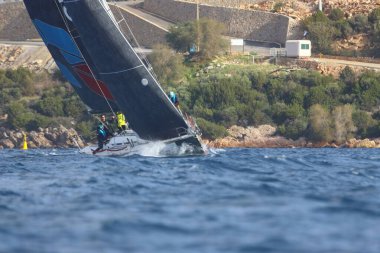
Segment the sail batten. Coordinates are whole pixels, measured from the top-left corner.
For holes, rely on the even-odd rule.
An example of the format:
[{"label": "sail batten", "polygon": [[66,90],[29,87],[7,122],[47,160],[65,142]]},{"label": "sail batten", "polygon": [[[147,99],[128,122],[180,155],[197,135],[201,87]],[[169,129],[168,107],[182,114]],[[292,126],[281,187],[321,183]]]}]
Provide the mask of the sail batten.
[{"label": "sail batten", "polygon": [[110,74],[115,74],[119,73],[126,72],[137,69],[137,68],[144,67],[144,65],[141,65],[127,69],[121,70],[110,72],[104,72],[102,73],[103,72],[99,73],[105,75]]}]

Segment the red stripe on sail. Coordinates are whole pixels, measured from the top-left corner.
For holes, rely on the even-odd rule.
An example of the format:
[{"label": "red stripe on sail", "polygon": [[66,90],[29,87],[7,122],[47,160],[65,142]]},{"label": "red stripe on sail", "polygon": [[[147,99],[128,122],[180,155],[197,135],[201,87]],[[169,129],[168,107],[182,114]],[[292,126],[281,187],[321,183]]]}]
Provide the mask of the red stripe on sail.
[{"label": "red stripe on sail", "polygon": [[111,93],[104,82],[94,79],[87,65],[80,64],[82,65],[78,65],[74,66],[74,69],[81,79],[92,91],[101,96],[105,96],[105,98],[109,100],[113,100],[114,99]]}]

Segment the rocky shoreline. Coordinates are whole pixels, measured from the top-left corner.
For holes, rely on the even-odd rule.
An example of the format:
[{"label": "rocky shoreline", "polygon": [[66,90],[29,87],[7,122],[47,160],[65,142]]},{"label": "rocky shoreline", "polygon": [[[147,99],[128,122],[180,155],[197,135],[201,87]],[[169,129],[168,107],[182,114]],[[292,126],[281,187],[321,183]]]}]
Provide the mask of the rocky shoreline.
[{"label": "rocky shoreline", "polygon": [[[335,148],[380,148],[380,139],[371,139],[358,140],[354,138],[349,140],[342,144],[338,145],[334,143],[321,142],[315,143],[308,141],[304,138],[293,140],[280,136],[275,135],[276,130],[273,126],[267,125],[263,125],[256,128],[252,127],[242,128],[244,127],[234,126],[228,129],[229,136],[224,138],[218,139],[212,141],[204,140],[204,142],[208,147],[217,148],[231,148],[235,147],[244,148],[324,148],[328,147]],[[33,131],[26,133],[27,139],[28,148],[74,148],[83,147],[89,144],[78,138],[77,132],[72,128],[67,128],[62,125],[56,128],[41,128],[37,131]],[[0,149],[17,149],[22,147],[24,136],[22,131],[18,131],[10,130],[0,127]]]},{"label": "rocky shoreline", "polygon": [[245,128],[237,126],[233,126],[228,130],[229,136],[211,141],[204,141],[209,147],[218,148],[229,148],[233,147],[248,148],[324,148],[328,147],[335,148],[380,148],[380,139],[372,139],[374,140],[366,139],[360,140],[353,138],[340,145],[335,143],[321,142],[312,142],[302,138],[295,140],[288,139],[284,137],[275,135],[277,129],[272,126],[268,125],[263,125],[256,128],[254,127],[249,127]]},{"label": "rocky shoreline", "polygon": [[[75,129],[71,128],[67,129],[62,125],[56,128],[41,128],[37,131],[26,132],[28,148],[71,148],[84,147],[86,144],[79,138],[77,138],[78,135]],[[9,130],[1,126],[0,131],[0,149],[17,149],[22,147],[24,139],[24,135],[22,131]]]}]

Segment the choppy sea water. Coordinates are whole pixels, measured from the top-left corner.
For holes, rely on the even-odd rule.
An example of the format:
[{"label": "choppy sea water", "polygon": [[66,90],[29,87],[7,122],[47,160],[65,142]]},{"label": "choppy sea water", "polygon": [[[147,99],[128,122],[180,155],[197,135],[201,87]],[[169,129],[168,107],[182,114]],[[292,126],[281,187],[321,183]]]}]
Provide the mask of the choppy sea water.
[{"label": "choppy sea water", "polygon": [[184,157],[148,157],[136,155],[116,158],[109,157],[103,158],[80,154],[74,149],[52,150],[0,150],[0,253],[27,252],[45,253],[64,252],[152,252],[156,253],[181,252],[197,253],[204,252],[340,252],[380,253],[380,150],[374,149],[229,149],[212,151],[206,156]]}]

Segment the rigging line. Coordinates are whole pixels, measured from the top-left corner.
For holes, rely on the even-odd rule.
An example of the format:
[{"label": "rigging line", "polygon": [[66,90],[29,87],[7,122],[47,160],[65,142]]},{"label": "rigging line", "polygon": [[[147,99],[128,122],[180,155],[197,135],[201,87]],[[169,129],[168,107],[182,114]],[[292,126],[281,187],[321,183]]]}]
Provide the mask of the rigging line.
[{"label": "rigging line", "polygon": [[[77,47],[82,57],[90,72],[98,87],[110,110],[115,117],[116,115],[116,114],[113,109],[105,95],[98,81],[89,65],[87,61],[83,55],[76,41],[73,36],[72,31],[71,31],[66,19],[64,15],[63,16],[60,8],[56,0],[55,3],[59,12],[70,35],[73,41]],[[80,37],[79,35],[78,37]],[[76,31],[76,28],[75,29]]]},{"label": "rigging line", "polygon": [[[111,18],[111,20],[114,24],[116,28],[127,44],[132,50],[132,51],[140,62],[143,64],[145,64],[144,63],[141,58],[137,55],[136,51],[135,51],[130,43],[127,39],[125,35],[117,24],[116,20],[113,18]],[[147,72],[154,81],[163,94],[167,94],[165,92],[159,83],[157,77],[154,73],[155,72],[151,71],[144,65],[144,67],[147,71]],[[180,112],[170,100],[168,96],[165,96],[167,100],[169,103],[183,120],[188,127],[189,127],[189,123],[185,120]],[[107,11],[104,5],[101,4],[101,5],[108,15],[110,15]],[[117,6],[117,10],[118,8],[120,13],[120,10]],[[128,24],[127,25],[129,28]],[[99,1],[101,0],[97,0]]]},{"label": "rigging line", "polygon": [[[120,34],[123,38],[124,40],[130,48],[134,54],[137,59],[143,64],[145,64],[144,63],[141,58],[142,57],[139,57],[134,49],[131,44],[126,37],[126,36],[122,31],[118,25],[117,26],[116,20],[115,20],[111,18],[111,20],[115,25],[115,26],[118,30]],[[165,93],[162,88],[159,84],[159,83],[156,76],[144,66],[146,68],[147,72],[151,77],[157,84],[157,85],[163,93]],[[102,7],[106,10],[104,6],[102,4]],[[167,98],[168,100],[170,99],[168,98]]]},{"label": "rigging line", "polygon": [[[133,32],[124,16],[121,11],[119,6],[118,5],[115,1],[112,1],[113,4],[116,8],[118,13],[121,18],[117,23],[118,24],[124,22],[128,29],[130,34],[131,34],[133,40],[140,49],[141,47]],[[158,79],[156,74],[154,71],[152,66],[148,60],[146,55],[144,52],[140,53],[144,56],[143,59],[147,65],[148,66],[148,70],[153,74],[156,79]],[[123,30],[122,26],[119,26],[119,28],[122,32]]]}]

